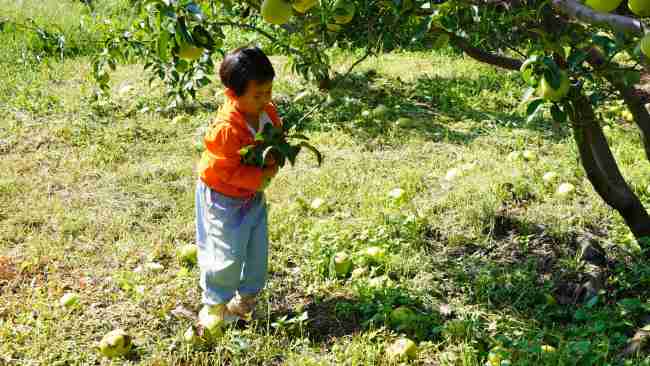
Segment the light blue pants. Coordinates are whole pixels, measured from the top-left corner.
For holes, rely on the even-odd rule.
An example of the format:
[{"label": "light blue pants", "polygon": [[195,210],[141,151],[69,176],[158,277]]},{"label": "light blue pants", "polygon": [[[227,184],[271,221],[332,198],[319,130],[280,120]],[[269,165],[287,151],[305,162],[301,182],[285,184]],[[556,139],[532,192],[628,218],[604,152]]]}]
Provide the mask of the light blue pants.
[{"label": "light blue pants", "polygon": [[238,291],[241,295],[251,295],[259,293],[264,286],[267,278],[268,260],[268,247],[267,212],[264,194],[260,192],[250,199],[231,198],[211,189],[200,180],[197,184],[195,197],[196,205],[196,234],[198,249],[198,262],[200,270],[200,285],[203,291],[202,302],[207,305],[227,303]]}]

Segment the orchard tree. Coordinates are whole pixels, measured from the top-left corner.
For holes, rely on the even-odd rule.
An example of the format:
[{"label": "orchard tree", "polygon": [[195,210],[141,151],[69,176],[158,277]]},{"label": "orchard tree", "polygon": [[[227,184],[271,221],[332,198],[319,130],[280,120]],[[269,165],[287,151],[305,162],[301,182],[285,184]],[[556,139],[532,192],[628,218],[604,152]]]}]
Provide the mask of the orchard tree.
[{"label": "orchard tree", "polygon": [[623,177],[601,127],[602,122],[595,111],[602,104],[621,99],[630,111],[642,137],[647,159],[650,160],[650,115],[645,106],[649,96],[637,86],[647,76],[645,56],[650,54],[650,36],[646,38],[643,18],[650,16],[650,0],[587,0],[584,4],[574,0],[245,0],[234,1],[147,0],[134,2],[135,19],[128,29],[115,29],[107,40],[105,49],[93,62],[93,74],[104,94],[108,89],[109,71],[116,63],[137,57],[152,74],[152,80],[157,78],[165,82],[172,107],[186,98],[194,98],[198,89],[207,84],[214,73],[213,55],[226,52],[222,48],[226,27],[257,32],[271,42],[272,52],[287,55],[293,70],[325,89],[332,86],[332,71],[325,50],[340,42],[366,47],[366,52],[352,67],[369,55],[409,41],[416,41],[435,47],[450,44],[478,61],[509,70],[518,70],[530,89],[525,96],[528,116],[533,116],[548,108],[555,122],[570,124],[587,177],[605,202],[619,212],[645,252],[646,257],[650,257],[650,217],[638,197]]}]

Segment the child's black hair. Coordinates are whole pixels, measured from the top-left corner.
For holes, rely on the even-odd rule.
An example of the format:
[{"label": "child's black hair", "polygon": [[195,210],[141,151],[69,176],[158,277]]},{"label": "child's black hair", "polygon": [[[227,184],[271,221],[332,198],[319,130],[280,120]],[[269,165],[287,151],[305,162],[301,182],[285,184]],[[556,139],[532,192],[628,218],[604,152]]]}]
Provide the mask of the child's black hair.
[{"label": "child's black hair", "polygon": [[224,86],[233,90],[238,97],[244,94],[249,81],[254,80],[258,82],[267,82],[273,80],[275,76],[274,70],[270,61],[263,51],[257,47],[240,47],[225,56],[220,66],[219,72],[221,81]]}]

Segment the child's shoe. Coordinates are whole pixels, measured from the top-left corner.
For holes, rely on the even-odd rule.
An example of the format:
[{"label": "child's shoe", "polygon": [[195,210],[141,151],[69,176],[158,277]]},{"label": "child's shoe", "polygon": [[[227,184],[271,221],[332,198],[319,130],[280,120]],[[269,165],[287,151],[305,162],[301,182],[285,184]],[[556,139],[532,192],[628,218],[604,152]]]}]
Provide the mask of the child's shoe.
[{"label": "child's shoe", "polygon": [[243,296],[238,293],[227,305],[228,312],[237,316],[249,322],[252,318],[252,314],[255,309],[257,301],[256,295]]}]

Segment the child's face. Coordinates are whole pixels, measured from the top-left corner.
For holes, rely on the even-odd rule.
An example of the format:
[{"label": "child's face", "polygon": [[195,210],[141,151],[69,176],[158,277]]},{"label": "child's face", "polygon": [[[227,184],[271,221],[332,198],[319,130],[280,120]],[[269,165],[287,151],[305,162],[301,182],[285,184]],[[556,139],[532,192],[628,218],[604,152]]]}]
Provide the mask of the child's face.
[{"label": "child's face", "polygon": [[249,81],[244,94],[237,98],[239,109],[248,115],[257,116],[263,111],[265,106],[271,101],[272,95],[272,87],[273,81],[262,82],[258,82],[254,80]]}]

